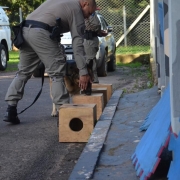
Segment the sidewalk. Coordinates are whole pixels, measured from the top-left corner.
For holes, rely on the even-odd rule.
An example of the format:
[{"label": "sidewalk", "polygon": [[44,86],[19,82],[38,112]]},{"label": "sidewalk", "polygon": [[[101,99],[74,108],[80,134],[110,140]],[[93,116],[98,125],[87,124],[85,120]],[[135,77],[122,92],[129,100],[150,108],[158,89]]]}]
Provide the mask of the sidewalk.
[{"label": "sidewalk", "polygon": [[133,166],[130,158],[134,151],[137,145],[144,133],[139,131],[139,128],[147,115],[156,104],[160,98],[160,96],[157,92],[157,87],[156,87],[136,93],[131,94],[123,95],[121,90],[116,90],[113,94],[111,98],[106,106],[100,119],[96,125],[92,134],[77,163],[72,172],[68,180],[90,179],[97,180],[136,180],[140,179],[136,176],[136,172]]}]

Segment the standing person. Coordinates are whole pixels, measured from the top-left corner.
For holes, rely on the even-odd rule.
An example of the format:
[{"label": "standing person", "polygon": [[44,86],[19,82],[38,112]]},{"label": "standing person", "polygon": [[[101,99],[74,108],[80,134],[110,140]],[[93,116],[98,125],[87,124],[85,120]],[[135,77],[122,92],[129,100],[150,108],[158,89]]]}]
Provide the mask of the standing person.
[{"label": "standing person", "polygon": [[72,37],[72,41],[75,59],[77,66],[79,70],[79,85],[82,90],[86,89],[88,82],[91,81],[88,73],[84,56],[83,37],[85,25],[84,22],[84,18],[88,18],[90,15],[94,13],[96,8],[96,4],[95,0],[47,0],[29,15],[28,15],[24,24],[23,31],[24,42],[20,48],[20,61],[18,67],[19,69],[16,76],[12,82],[9,87],[6,95],[5,100],[8,104],[7,110],[3,120],[6,122],[9,122],[13,124],[19,124],[20,121],[17,115],[17,109],[18,101],[22,99],[25,85],[30,78],[40,62],[41,60],[44,64],[47,72],[52,80],[52,90],[53,102],[56,106],[57,110],[63,104],[69,102],[69,96],[68,92],[65,87],[63,77],[65,74],[66,67],[66,62],[63,54],[59,47],[58,41],[59,37],[55,38],[50,38],[55,34],[56,21],[59,17],[60,23],[60,33],[71,32]]},{"label": "standing person", "polygon": [[97,62],[96,55],[99,49],[99,41],[98,36],[106,36],[107,34],[107,33],[101,30],[101,24],[98,18],[96,13],[95,13],[90,16],[90,17],[85,19],[85,26],[86,28],[84,38],[84,45],[86,56],[86,60],[88,64],[91,61],[89,60],[93,60],[93,69],[92,67],[94,79],[93,82],[95,83],[99,83],[97,72]]}]

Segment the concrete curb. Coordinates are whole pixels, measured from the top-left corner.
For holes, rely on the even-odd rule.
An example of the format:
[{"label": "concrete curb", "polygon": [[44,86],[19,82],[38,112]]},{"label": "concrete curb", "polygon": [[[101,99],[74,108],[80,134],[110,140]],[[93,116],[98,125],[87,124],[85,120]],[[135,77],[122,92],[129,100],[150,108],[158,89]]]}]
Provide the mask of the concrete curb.
[{"label": "concrete curb", "polygon": [[106,106],[91,135],[88,142],[85,147],[73,170],[70,175],[69,180],[83,180],[92,178],[94,171],[96,166],[102,149],[108,132],[113,118],[120,98],[123,92],[122,90],[116,90],[111,97]]}]

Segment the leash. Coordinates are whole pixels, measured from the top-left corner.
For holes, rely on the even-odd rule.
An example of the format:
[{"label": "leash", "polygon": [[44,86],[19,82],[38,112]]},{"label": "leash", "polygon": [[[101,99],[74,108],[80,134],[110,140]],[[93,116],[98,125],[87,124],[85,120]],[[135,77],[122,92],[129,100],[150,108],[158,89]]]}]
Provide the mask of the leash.
[{"label": "leash", "polygon": [[27,107],[19,113],[18,114],[18,115],[21,114],[33,105],[37,100],[41,94],[44,82],[44,79],[45,67],[43,63],[40,63],[40,73],[42,78],[41,87],[41,88],[39,92],[32,103]]}]

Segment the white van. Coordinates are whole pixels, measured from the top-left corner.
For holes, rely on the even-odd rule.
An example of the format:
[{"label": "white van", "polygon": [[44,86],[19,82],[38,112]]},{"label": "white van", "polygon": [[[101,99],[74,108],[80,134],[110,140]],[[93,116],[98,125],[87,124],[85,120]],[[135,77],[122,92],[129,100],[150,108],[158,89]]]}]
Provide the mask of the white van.
[{"label": "white van", "polygon": [[1,57],[0,62],[0,70],[3,71],[5,70],[7,66],[7,62],[9,59],[9,51],[12,50],[11,32],[9,25],[9,19],[6,14],[4,10],[4,8],[8,8],[6,7],[0,6],[0,53]]}]

